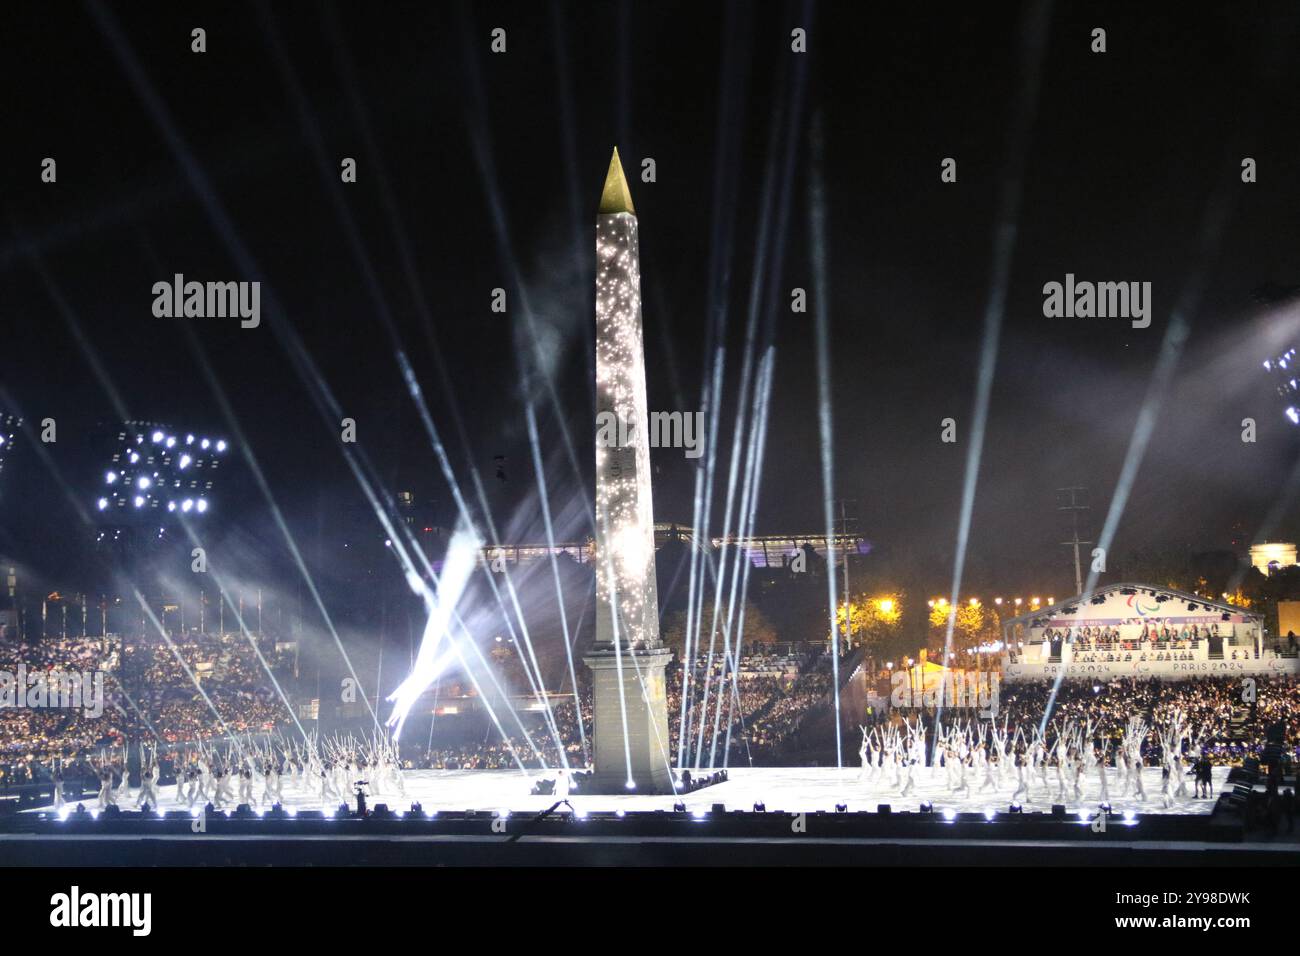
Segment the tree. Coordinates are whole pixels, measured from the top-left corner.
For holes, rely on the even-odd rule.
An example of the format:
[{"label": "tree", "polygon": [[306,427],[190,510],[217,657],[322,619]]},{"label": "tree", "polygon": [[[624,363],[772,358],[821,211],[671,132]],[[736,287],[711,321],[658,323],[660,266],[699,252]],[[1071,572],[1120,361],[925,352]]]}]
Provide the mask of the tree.
[{"label": "tree", "polygon": [[[731,626],[738,632],[742,643],[741,654],[754,653],[757,645],[776,643],[780,638],[772,624],[759,608],[747,600],[736,609]],[[681,656],[685,648],[687,617],[686,611],[677,611],[668,616],[661,625],[661,640]],[[699,647],[695,649],[697,654],[706,653],[713,629],[714,605],[707,601],[700,619],[698,635]],[[720,656],[724,646],[724,638],[730,640],[726,633],[726,626],[728,622],[727,605],[725,600],[718,613],[718,626],[715,639],[715,653]],[[743,623],[740,617],[743,610]]]}]

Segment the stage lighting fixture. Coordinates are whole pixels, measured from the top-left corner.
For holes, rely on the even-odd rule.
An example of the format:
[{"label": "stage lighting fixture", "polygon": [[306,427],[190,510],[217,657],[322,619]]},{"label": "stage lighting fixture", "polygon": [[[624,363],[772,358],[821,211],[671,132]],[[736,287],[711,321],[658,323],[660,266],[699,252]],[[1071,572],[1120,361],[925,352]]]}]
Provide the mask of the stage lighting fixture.
[{"label": "stage lighting fixture", "polygon": [[835,804],[835,813],[846,813],[848,809],[847,804],[842,802],[840,802]]},{"label": "stage lighting fixture", "polygon": [[1018,803],[1012,803],[1009,808],[1009,812],[1012,814],[1023,814],[1023,807]]},{"label": "stage lighting fixture", "polygon": [[104,511],[108,506],[108,500],[105,498],[100,498],[97,502],[97,506],[99,510]]},{"label": "stage lighting fixture", "polygon": [[624,809],[620,808],[615,813],[616,817],[621,818],[625,817],[626,813]]},{"label": "stage lighting fixture", "polygon": [[574,817],[579,820],[585,820],[588,815],[588,811],[585,809],[577,809],[574,813]]},{"label": "stage lighting fixture", "polygon": [[945,808],[942,813],[943,819],[947,822],[951,822],[955,819],[956,815],[955,811],[950,808]]},{"label": "stage lighting fixture", "polygon": [[215,447],[217,452],[220,453],[225,451],[227,446],[226,442],[223,440],[218,440]]},{"label": "stage lighting fixture", "polygon": [[760,813],[766,812],[766,808],[764,802],[755,802],[753,805],[753,812]]},{"label": "stage lighting fixture", "polygon": [[933,804],[929,801],[923,801],[919,807],[919,812],[928,814],[933,812]]},{"label": "stage lighting fixture", "polygon": [[206,438],[201,441],[200,445],[201,449],[206,450],[210,447],[210,441]]},{"label": "stage lighting fixture", "polygon": [[985,808],[983,812],[984,818],[988,821],[993,821],[995,817],[995,811],[991,808]]},{"label": "stage lighting fixture", "polygon": [[714,803],[711,808],[711,812],[719,814],[725,814],[726,811],[725,804],[721,803]]},{"label": "stage lighting fixture", "polygon": [[673,809],[675,813],[686,813],[686,807],[684,802],[678,801],[673,804]]},{"label": "stage lighting fixture", "polygon": [[1123,815],[1123,818],[1126,823],[1132,823],[1136,820],[1136,816],[1135,812],[1131,810],[1126,810]]},{"label": "stage lighting fixture", "polygon": [[[199,450],[190,434],[181,449],[175,448],[181,442],[165,428],[149,423],[128,423],[114,436],[116,444],[104,479],[111,491],[107,496],[108,506],[99,510],[115,515],[115,508],[134,505],[142,516],[166,505],[168,512],[185,511],[178,497],[176,506],[166,504],[162,489],[188,496],[192,502],[204,500],[213,487],[213,476],[219,464],[213,453]],[[203,505],[198,508],[201,514],[208,509]]]},{"label": "stage lighting fixture", "polygon": [[1054,819],[1064,819],[1066,812],[1065,806],[1060,804],[1053,804],[1051,810],[1051,814]]},{"label": "stage lighting fixture", "polygon": [[884,815],[888,815],[892,814],[892,806],[889,804],[879,804],[877,807],[877,814]]}]

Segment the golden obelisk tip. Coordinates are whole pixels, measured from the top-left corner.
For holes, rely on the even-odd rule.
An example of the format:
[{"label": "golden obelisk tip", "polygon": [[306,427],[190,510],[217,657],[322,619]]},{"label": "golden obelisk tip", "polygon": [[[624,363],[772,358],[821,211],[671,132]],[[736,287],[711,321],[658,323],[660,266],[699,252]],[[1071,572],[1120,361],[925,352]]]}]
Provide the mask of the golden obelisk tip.
[{"label": "golden obelisk tip", "polygon": [[619,158],[617,146],[613,151],[598,210],[599,214],[635,213],[629,187]]}]

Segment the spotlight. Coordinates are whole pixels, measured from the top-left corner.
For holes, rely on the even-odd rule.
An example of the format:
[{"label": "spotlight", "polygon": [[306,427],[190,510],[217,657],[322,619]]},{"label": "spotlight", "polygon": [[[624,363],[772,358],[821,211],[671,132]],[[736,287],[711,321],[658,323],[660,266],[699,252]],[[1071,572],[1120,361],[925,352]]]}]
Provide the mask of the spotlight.
[{"label": "spotlight", "polygon": [[683,801],[678,801],[673,804],[673,809],[675,813],[686,813],[686,807]]},{"label": "spotlight", "polygon": [[156,444],[162,442],[164,437],[163,433],[160,431],[155,431],[151,437],[152,442]]},{"label": "spotlight", "polygon": [[985,808],[983,812],[984,818],[988,821],[993,821],[995,817],[995,811],[991,808]]},{"label": "spotlight", "polygon": [[165,442],[165,446],[169,449],[174,447],[176,443],[176,438],[168,436]]},{"label": "spotlight", "polygon": [[220,453],[225,451],[227,446],[226,442],[223,440],[218,440],[215,447],[217,452]]},{"label": "spotlight", "polygon": [[1012,814],[1022,814],[1023,810],[1022,805],[1018,803],[1012,803],[1009,808],[1009,812]]},{"label": "spotlight", "polygon": [[625,817],[626,813],[624,809],[621,808],[616,811],[616,817],[621,818]]},{"label": "spotlight", "polygon": [[929,813],[933,813],[933,804],[929,801],[923,801],[919,807],[919,812],[928,814]]},{"label": "spotlight", "polygon": [[951,822],[955,819],[956,813],[952,808],[945,808],[942,813],[943,819],[947,822]]},{"label": "spotlight", "polygon": [[97,504],[98,510],[105,510],[108,506],[108,500],[105,498],[99,498]]},{"label": "spotlight", "polygon": [[1064,819],[1066,812],[1065,806],[1060,804],[1053,804],[1051,808],[1051,814],[1054,819]]},{"label": "spotlight", "polygon": [[753,812],[760,813],[766,812],[766,808],[764,802],[755,802],[753,805]]},{"label": "spotlight", "polygon": [[1126,823],[1132,823],[1136,820],[1136,816],[1135,812],[1131,810],[1126,810],[1123,815],[1123,818]]},{"label": "spotlight", "polygon": [[198,499],[195,505],[196,510],[200,513],[205,513],[208,507],[208,504],[205,499]]},{"label": "spotlight", "polygon": [[207,450],[210,446],[210,441],[205,438],[200,442],[200,446],[203,450]]},{"label": "spotlight", "polygon": [[892,812],[892,806],[889,804],[879,804],[877,807],[877,813],[881,815],[890,815]]},{"label": "spotlight", "polygon": [[835,804],[835,813],[846,813],[848,809],[847,804],[843,802],[839,802]]},{"label": "spotlight", "polygon": [[135,507],[138,508],[143,507],[146,499],[142,496],[136,495],[133,501]]}]

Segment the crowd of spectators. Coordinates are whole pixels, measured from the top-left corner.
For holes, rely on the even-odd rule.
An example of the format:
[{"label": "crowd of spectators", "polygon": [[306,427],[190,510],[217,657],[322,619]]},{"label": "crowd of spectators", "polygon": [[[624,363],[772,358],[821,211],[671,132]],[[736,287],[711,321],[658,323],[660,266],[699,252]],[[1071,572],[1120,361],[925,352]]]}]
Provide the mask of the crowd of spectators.
[{"label": "crowd of spectators", "polygon": [[16,679],[24,671],[29,683],[41,674],[75,673],[93,676],[85,692],[88,697],[93,686],[102,687],[102,698],[92,707],[0,707],[0,786],[20,784],[43,774],[57,759],[72,768],[79,759],[122,744],[129,736],[158,741],[161,746],[228,735],[269,732],[289,716],[260,660],[282,674],[289,664],[269,648],[256,652],[243,635],[200,635],[196,633],[174,638],[172,642],[90,638],[47,639],[36,643],[0,642],[0,670]]},{"label": "crowd of spectators", "polygon": [[[1176,709],[1186,715],[1194,735],[1201,738],[1211,760],[1220,764],[1235,763],[1247,756],[1258,756],[1263,749],[1268,728],[1280,722],[1287,745],[1293,748],[1300,734],[1300,679],[1290,676],[1260,676],[1247,685],[1240,677],[1219,676],[1167,681],[1154,678],[1125,678],[1102,683],[1072,680],[1056,685],[1052,680],[1004,683],[1000,686],[996,721],[1029,733],[1037,727],[1054,695],[1048,730],[1071,721],[1086,726],[1090,721],[1098,738],[1120,741],[1131,716],[1140,716],[1154,727],[1168,722]],[[1148,739],[1148,749],[1155,750],[1155,739]]]}]

